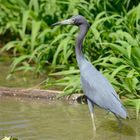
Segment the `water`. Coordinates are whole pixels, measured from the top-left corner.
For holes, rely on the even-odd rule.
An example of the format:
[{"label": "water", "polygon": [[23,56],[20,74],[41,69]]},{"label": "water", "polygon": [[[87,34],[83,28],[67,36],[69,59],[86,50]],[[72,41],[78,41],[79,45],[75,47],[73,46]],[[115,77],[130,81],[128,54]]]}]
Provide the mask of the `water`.
[{"label": "water", "polygon": [[10,73],[10,66],[9,62],[4,62],[6,63],[0,62],[0,86],[7,87],[24,87],[26,88],[37,87],[35,88],[39,87],[40,83],[41,83],[47,78],[46,75],[38,76],[36,76],[38,75],[32,72],[27,72],[25,73],[21,71],[15,72],[13,75],[9,76],[10,75],[9,71]]},{"label": "water", "polygon": [[112,114],[107,115],[105,111],[101,110],[102,109],[95,108],[96,116],[96,122],[97,130],[95,139],[93,136],[91,121],[90,116],[87,105],[74,104],[70,104],[60,101],[51,101],[49,102],[45,100],[29,99],[23,99],[12,97],[0,97],[0,139],[4,136],[13,136],[21,140],[95,140],[140,140],[140,121],[133,118],[133,113],[134,114],[133,110],[128,110],[131,116],[131,120],[123,120],[123,126],[121,130],[118,129],[116,120]]},{"label": "water", "polygon": [[[17,138],[20,140],[140,140],[140,120],[135,120],[135,114],[134,110],[129,110],[131,120],[123,120],[123,126],[120,131],[117,126],[117,122],[113,115],[106,115],[106,112],[98,108],[95,108],[96,116],[96,121],[95,119],[97,130],[96,135],[97,136],[93,135],[91,120],[89,112],[87,105],[71,104],[66,103],[61,101],[51,101],[49,102],[45,100],[29,99],[10,97],[0,97],[0,139],[5,136],[12,136]],[[9,71],[9,64],[4,63],[0,63],[0,86],[17,87],[34,87],[40,83],[44,80],[44,76],[39,78],[34,76],[34,74],[30,73],[22,74],[24,73],[19,72],[7,81],[6,77]]]}]

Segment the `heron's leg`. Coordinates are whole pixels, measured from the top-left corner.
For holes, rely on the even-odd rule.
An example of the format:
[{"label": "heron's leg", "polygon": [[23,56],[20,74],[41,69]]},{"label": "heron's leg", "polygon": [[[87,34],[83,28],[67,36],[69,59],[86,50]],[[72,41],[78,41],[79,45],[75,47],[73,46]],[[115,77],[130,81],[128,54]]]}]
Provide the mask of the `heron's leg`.
[{"label": "heron's leg", "polygon": [[94,117],[94,111],[93,113],[94,109],[94,105],[88,98],[87,101],[89,109],[91,116],[93,128],[93,131],[96,131],[96,129]]},{"label": "heron's leg", "polygon": [[119,130],[120,129],[122,128],[122,123],[119,117],[115,114],[114,114],[117,119],[118,123]]}]

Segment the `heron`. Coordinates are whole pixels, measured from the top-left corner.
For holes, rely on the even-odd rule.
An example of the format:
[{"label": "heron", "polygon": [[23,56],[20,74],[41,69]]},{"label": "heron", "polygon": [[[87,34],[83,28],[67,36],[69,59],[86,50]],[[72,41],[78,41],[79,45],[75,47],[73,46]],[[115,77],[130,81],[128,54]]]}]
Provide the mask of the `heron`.
[{"label": "heron", "polygon": [[75,52],[76,54],[76,58],[80,71],[80,76],[82,88],[84,93],[87,98],[87,101],[90,113],[93,126],[93,130],[96,131],[95,119],[94,112],[94,106],[97,105],[97,106],[106,110],[108,111],[106,112],[111,112],[114,114],[118,121],[118,122],[120,126],[121,122],[120,118],[122,118],[126,119],[127,115],[128,117],[126,110],[121,101],[118,95],[111,84],[104,75],[93,66],[84,56],[83,51],[82,53],[83,43],[84,39],[87,33],[90,28],[90,24],[88,22],[84,17],[80,15],[75,15],[77,16],[72,16],[71,18],[52,24],[52,26],[63,25],[75,25],[79,27],[79,34],[77,35],[76,42]]}]

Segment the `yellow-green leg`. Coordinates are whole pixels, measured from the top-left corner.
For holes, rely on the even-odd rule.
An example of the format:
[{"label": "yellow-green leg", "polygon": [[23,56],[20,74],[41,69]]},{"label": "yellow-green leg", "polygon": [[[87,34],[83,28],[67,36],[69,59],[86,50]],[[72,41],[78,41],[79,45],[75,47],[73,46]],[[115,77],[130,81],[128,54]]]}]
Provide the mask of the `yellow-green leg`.
[{"label": "yellow-green leg", "polygon": [[92,124],[93,126],[93,131],[96,131],[95,121],[94,117],[94,113],[91,113]]},{"label": "yellow-green leg", "polygon": [[94,133],[96,130],[95,122],[94,115],[94,111],[93,113],[94,109],[94,105],[88,98],[87,100],[88,104],[90,113],[91,114],[92,124]]}]

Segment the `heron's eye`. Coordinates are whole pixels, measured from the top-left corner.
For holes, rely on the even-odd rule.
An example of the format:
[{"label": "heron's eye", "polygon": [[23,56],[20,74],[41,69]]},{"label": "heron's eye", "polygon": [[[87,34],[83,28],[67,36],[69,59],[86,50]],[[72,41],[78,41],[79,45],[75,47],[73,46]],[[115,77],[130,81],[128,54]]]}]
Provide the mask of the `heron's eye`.
[{"label": "heron's eye", "polygon": [[78,20],[74,19],[73,18],[74,24],[78,24]]},{"label": "heron's eye", "polygon": [[72,20],[75,24],[75,19],[73,18],[72,19]]}]

